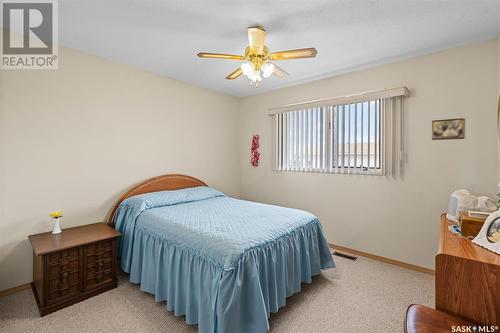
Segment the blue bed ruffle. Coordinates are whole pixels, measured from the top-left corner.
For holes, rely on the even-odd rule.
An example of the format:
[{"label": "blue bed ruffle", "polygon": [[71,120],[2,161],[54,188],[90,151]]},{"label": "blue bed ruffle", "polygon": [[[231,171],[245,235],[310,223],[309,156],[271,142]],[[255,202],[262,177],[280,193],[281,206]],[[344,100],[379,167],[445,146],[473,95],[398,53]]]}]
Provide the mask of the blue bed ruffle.
[{"label": "blue bed ruffle", "polygon": [[[261,333],[269,330],[268,316],[286,304],[286,298],[300,291],[302,283],[310,283],[312,276],[319,274],[321,269],[333,268],[334,264],[318,218],[306,212],[228,198],[205,187],[201,191],[194,189],[180,191],[196,196],[184,196],[182,200],[171,200],[171,193],[140,196],[121,205],[117,213],[116,226],[123,234],[120,244],[121,265],[123,270],[130,274],[130,282],[140,284],[141,290],[155,295],[155,301],[166,301],[167,309],[177,315],[185,315],[187,324],[197,324],[201,333],[220,333],[224,332]],[[268,224],[269,218],[276,221],[276,226]],[[254,234],[247,234],[256,227],[260,229]],[[163,195],[170,199],[164,200],[158,197]],[[298,216],[292,222],[289,216]],[[254,220],[246,221],[251,215]],[[150,203],[153,196],[155,204]]]}]

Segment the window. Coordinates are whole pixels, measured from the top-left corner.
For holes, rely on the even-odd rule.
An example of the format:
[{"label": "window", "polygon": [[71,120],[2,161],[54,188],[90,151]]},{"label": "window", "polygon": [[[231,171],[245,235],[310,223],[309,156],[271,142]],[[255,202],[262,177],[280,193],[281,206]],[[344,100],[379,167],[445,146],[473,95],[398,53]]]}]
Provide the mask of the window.
[{"label": "window", "polygon": [[[397,95],[368,98],[343,98],[331,100],[332,104],[316,102],[309,107],[296,106],[294,110],[274,113],[274,135],[275,139],[274,152],[274,169],[282,171],[300,171],[383,175],[389,173],[397,166],[401,167],[402,163],[396,165],[393,155],[402,157],[402,143],[400,139],[402,132],[402,96]],[[406,87],[402,92],[407,93]]]}]

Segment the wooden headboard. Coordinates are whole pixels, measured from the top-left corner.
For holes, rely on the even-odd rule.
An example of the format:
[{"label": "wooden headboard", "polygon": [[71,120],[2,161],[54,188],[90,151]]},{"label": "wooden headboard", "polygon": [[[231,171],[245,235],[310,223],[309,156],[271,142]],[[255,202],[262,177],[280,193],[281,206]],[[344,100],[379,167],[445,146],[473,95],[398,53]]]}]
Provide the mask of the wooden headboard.
[{"label": "wooden headboard", "polygon": [[138,184],[121,196],[112,209],[107,220],[107,225],[114,226],[114,217],[117,209],[121,202],[129,197],[145,193],[167,190],[174,190],[199,186],[207,186],[207,184],[198,179],[190,176],[179,174],[165,174],[167,175],[158,176],[147,180]]}]

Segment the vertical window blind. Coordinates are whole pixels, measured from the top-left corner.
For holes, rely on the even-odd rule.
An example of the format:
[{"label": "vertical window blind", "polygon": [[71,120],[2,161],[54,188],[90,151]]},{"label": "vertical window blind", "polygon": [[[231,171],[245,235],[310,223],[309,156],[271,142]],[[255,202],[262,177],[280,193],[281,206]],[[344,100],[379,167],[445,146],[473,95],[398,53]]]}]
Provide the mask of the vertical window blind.
[{"label": "vertical window blind", "polygon": [[273,113],[274,121],[274,170],[281,171],[297,171],[364,174],[383,175],[402,169],[403,149],[402,131],[403,127],[402,101],[407,92],[406,88],[395,93],[396,96],[361,96],[357,98],[342,98],[331,101],[336,103],[326,103],[316,102],[311,106],[297,106],[295,110]]}]

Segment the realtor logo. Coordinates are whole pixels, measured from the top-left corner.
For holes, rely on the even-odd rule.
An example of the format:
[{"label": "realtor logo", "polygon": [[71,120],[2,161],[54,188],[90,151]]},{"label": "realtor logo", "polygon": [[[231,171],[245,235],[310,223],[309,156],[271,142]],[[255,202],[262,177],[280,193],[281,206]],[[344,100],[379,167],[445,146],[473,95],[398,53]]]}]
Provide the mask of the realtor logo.
[{"label": "realtor logo", "polygon": [[57,2],[54,0],[33,0],[29,1],[11,0],[6,0],[1,2],[2,15],[2,32],[1,69],[57,69],[58,64],[57,43]]}]

